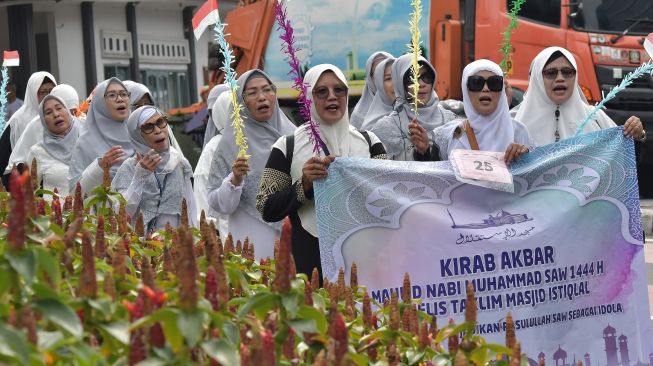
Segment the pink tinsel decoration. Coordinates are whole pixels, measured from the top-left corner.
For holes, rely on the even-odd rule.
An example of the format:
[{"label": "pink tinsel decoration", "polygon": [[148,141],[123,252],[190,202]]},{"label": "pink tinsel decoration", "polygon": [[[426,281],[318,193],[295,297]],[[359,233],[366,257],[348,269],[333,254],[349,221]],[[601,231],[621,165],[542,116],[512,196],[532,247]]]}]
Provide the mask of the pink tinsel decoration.
[{"label": "pink tinsel decoration", "polygon": [[282,30],[280,37],[284,44],[281,49],[288,55],[288,62],[291,68],[289,75],[292,75],[293,84],[293,88],[299,92],[298,101],[300,106],[299,110],[302,117],[307,123],[307,130],[310,140],[314,145],[313,151],[317,154],[324,150],[322,145],[323,143],[320,137],[317,123],[312,120],[310,111],[311,101],[307,96],[307,84],[303,82],[300,67],[300,63],[297,57],[296,53],[299,49],[295,48],[294,43],[294,30],[290,22],[287,18],[287,12],[280,0],[275,1],[275,13],[278,26],[277,30]]}]

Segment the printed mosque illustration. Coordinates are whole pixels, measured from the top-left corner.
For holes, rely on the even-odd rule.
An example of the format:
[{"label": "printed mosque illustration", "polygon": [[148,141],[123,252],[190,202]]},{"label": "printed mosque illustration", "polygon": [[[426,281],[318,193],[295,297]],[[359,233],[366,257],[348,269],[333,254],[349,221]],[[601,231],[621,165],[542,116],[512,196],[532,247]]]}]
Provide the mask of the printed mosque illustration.
[{"label": "printed mosque illustration", "polygon": [[[617,337],[617,330],[613,327],[609,325],[603,331],[603,337],[605,345],[606,363],[604,364],[597,362],[596,366],[653,366],[653,353],[649,354],[649,358],[648,363],[639,360],[635,363],[631,363],[628,347],[628,338],[624,335]],[[567,352],[559,345],[558,349],[554,352],[552,357],[555,362],[555,366],[575,366],[577,363],[575,355],[572,364],[567,361],[568,357]],[[592,361],[589,354],[585,353],[583,357],[583,366],[592,366]],[[539,362],[529,358],[529,366],[537,366]],[[539,352],[538,359],[546,359],[545,352]]]},{"label": "printed mosque illustration", "polygon": [[526,215],[528,214],[511,214],[506,211],[502,209],[498,212],[496,216],[489,215],[488,219],[483,219],[483,223],[474,223],[459,225],[457,225],[451,213],[448,208],[447,211],[452,221],[452,228],[482,229],[486,228],[497,227],[505,225],[510,225],[524,222],[534,220]]}]

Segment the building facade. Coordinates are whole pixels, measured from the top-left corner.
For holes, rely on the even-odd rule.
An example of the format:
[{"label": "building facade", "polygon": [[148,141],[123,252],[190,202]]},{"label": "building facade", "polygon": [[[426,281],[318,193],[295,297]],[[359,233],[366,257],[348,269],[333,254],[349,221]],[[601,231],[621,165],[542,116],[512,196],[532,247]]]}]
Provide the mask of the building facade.
[{"label": "building facade", "polygon": [[[0,2],[0,50],[19,50],[21,61],[20,67],[10,69],[12,79],[16,82],[19,96],[23,95],[27,80],[33,72],[41,70],[51,72],[59,82],[72,85],[80,93],[80,98],[84,98],[98,82],[112,76],[140,82],[149,87],[158,106],[164,109],[187,106],[198,101],[198,89],[206,83],[209,46],[213,36],[208,29],[199,41],[194,39],[191,23],[192,15],[204,0],[144,0],[133,2],[116,0],[96,1],[52,0],[31,1],[9,0]],[[237,4],[237,0],[220,0],[220,12],[222,17]]]}]

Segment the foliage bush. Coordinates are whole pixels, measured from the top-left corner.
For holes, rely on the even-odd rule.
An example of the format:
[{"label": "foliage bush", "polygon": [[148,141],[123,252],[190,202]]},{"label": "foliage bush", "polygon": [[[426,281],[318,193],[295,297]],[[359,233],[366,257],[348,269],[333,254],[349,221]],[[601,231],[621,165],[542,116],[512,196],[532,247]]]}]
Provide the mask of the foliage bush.
[{"label": "foliage bush", "polygon": [[[21,175],[14,170],[11,177],[11,192],[0,191],[0,363],[31,365],[315,365],[519,365],[528,363],[521,355],[510,318],[507,324],[507,346],[487,344],[481,337],[473,334],[476,312],[473,289],[468,288],[466,323],[438,325],[435,318],[416,309],[407,291],[382,305],[372,302],[364,287],[358,284],[354,264],[348,286],[342,269],[336,284],[325,281],[321,288],[316,270],[310,278],[295,272],[287,232],[275,249],[275,259],[254,260],[254,245],[227,239],[223,245],[213,225],[202,219],[200,228],[190,228],[185,221],[178,230],[169,228],[145,239],[142,218],[132,228],[125,213],[123,199],[110,189],[107,171],[104,185],[95,189],[93,195],[83,200],[78,186],[74,197],[65,197],[63,206],[56,192],[32,189],[36,184],[27,172]],[[406,274],[403,289],[410,289],[410,280]],[[111,208],[119,206],[118,214]]]}]

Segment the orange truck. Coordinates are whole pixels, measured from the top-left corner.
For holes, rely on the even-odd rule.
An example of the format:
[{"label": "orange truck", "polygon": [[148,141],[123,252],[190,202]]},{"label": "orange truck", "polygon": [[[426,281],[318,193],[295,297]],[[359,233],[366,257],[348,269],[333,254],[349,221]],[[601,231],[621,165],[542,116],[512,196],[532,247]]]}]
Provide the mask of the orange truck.
[{"label": "orange truck", "polygon": [[[627,74],[649,58],[643,48],[644,37],[653,30],[653,0],[526,0],[519,13],[518,26],[512,35],[512,54],[508,78],[516,92],[516,103],[527,88],[530,63],[537,53],[548,46],[561,46],[572,52],[578,64],[579,82],[588,102],[596,103]],[[364,66],[367,56],[378,49],[397,55],[404,53],[410,38],[408,23],[411,6],[408,0],[287,0],[288,15],[295,29],[297,45],[303,49],[300,56],[305,68],[324,62],[333,63],[342,68],[350,80],[350,87],[354,100],[364,85]],[[484,58],[499,62],[502,33],[509,24],[508,12],[514,0],[423,0],[423,18],[421,24],[423,46],[438,74],[435,88],[441,100],[462,98],[460,81],[464,66],[475,59]],[[228,40],[234,47],[237,60],[235,68],[238,74],[255,67],[262,68],[270,74],[279,88],[279,98],[283,105],[292,106],[296,95],[292,90],[274,16],[274,0],[249,0],[226,16]],[[631,115],[638,115],[645,125],[649,136],[653,136],[653,81],[649,74],[637,80],[608,104],[606,112],[620,125]],[[640,189],[645,196],[653,194],[653,172],[653,154],[653,142],[643,145],[640,164]],[[211,81],[220,82],[221,74],[215,71]]]}]

